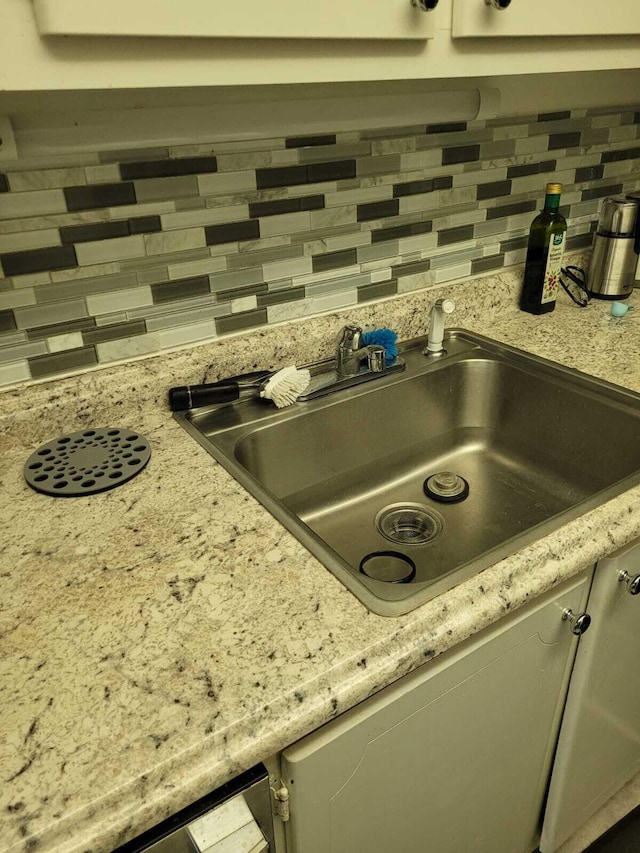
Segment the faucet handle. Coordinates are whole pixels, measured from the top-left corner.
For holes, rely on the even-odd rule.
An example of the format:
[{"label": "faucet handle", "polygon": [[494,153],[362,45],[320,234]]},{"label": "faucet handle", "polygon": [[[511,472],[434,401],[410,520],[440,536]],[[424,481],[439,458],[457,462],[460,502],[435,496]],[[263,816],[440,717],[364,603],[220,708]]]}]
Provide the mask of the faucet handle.
[{"label": "faucet handle", "polygon": [[341,332],[338,345],[340,349],[347,351],[355,351],[361,347],[362,329],[356,325],[346,325]]}]

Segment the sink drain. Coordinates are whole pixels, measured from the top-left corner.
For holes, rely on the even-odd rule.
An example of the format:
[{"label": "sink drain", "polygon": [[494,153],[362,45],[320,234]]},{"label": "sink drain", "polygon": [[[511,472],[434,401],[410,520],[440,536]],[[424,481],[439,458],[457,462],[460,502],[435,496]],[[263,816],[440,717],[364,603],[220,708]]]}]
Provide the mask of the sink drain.
[{"label": "sink drain", "polygon": [[453,472],[449,471],[443,471],[435,474],[426,479],[423,485],[426,496],[444,503],[452,503],[462,501],[468,497],[470,491],[468,482],[464,478]]},{"label": "sink drain", "polygon": [[377,515],[375,521],[377,529],[384,537],[393,542],[405,545],[421,545],[427,543],[439,535],[443,527],[443,519],[438,513],[420,504],[408,503],[404,504],[396,504],[383,508]]}]

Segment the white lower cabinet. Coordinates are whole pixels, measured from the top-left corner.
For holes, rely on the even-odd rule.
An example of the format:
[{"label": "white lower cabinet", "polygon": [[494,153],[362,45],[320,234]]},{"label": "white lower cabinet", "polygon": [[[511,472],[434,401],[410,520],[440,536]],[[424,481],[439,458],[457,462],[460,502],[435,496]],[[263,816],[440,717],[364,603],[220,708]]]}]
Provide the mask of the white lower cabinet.
[{"label": "white lower cabinet", "polygon": [[489,853],[532,853],[539,840],[539,823],[577,640],[562,612],[569,607],[576,615],[585,608],[592,572],[585,572],[397,682],[284,751],[281,764],[283,780],[290,793],[290,819],[286,826],[288,853],[456,853],[471,851]]},{"label": "white lower cabinet", "polygon": [[553,770],[540,847],[542,853],[552,853],[630,779],[640,771],[640,594],[633,594],[640,584],[640,544],[636,543],[599,562],[596,570],[588,608],[594,620],[590,630],[581,638],[572,677]]}]

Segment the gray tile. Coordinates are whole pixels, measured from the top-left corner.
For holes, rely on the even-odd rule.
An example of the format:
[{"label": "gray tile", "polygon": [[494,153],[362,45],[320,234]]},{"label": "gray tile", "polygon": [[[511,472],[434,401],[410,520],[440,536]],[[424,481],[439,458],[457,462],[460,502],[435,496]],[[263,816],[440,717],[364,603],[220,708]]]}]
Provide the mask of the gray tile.
[{"label": "gray tile", "polygon": [[532,212],[536,210],[538,206],[537,200],[534,199],[506,205],[499,206],[487,209],[487,221],[508,217],[528,212]]},{"label": "gray tile", "polygon": [[511,180],[505,180],[501,181],[478,185],[477,190],[477,200],[482,200],[510,195],[512,183]]},{"label": "gray tile", "polygon": [[502,254],[513,251],[519,250],[527,247],[528,243],[528,236],[524,236],[520,237],[507,239],[500,242],[500,248]]},{"label": "gray tile", "polygon": [[357,257],[356,262],[362,264],[386,258],[394,257],[399,253],[398,240],[375,243],[368,246],[362,246],[357,249]]},{"label": "gray tile", "polygon": [[617,194],[622,192],[623,184],[619,184],[611,185],[588,189],[583,190],[581,194],[581,201],[586,201]]},{"label": "gray tile", "polygon": [[596,165],[577,168],[575,172],[575,182],[578,183],[598,180],[602,178],[604,173],[604,165]]},{"label": "gray tile", "polygon": [[152,284],[151,288],[154,304],[174,301],[204,295],[210,292],[210,283],[208,275],[175,280],[164,283],[156,284]]},{"label": "gray tile", "polygon": [[544,173],[554,171],[556,168],[557,160],[546,160],[538,163],[525,164],[508,167],[507,174],[507,178],[510,179]]},{"label": "gray tile", "polygon": [[390,199],[387,200],[357,205],[357,221],[360,222],[382,219],[393,216],[398,215],[399,211],[399,199]]},{"label": "gray tile", "polygon": [[350,266],[357,263],[357,250],[353,248],[313,256],[312,260],[313,264],[313,272],[320,272],[341,267]]},{"label": "gray tile", "polygon": [[38,341],[17,343],[13,345],[5,345],[3,340],[0,340],[0,363],[9,363],[48,353],[46,342],[44,340]]},{"label": "gray tile", "polygon": [[63,302],[33,307],[16,308],[14,311],[17,327],[21,329],[32,329],[36,327],[43,327],[48,325],[89,317],[85,299],[78,298]]},{"label": "gray tile", "polygon": [[336,145],[336,134],[325,134],[321,135],[317,135],[299,136],[285,138],[285,148],[300,148],[312,146],[319,146]]},{"label": "gray tile", "polygon": [[198,184],[196,175],[139,180],[135,180],[135,194],[139,202],[154,201],[168,199],[174,199],[189,196],[198,196]]},{"label": "gray tile", "polygon": [[516,145],[515,140],[509,139],[489,142],[481,144],[480,149],[480,160],[489,160],[501,158],[510,157],[515,154]]},{"label": "gray tile", "polygon": [[170,159],[140,160],[121,164],[120,169],[122,180],[129,180],[203,174],[217,171],[217,161],[215,156],[204,156],[202,157],[189,157]]},{"label": "gray tile", "polygon": [[492,270],[502,268],[504,264],[504,253],[499,253],[501,254],[481,258],[473,259],[472,261],[471,268],[472,274],[475,274]]},{"label": "gray tile", "polygon": [[264,283],[248,285],[242,287],[216,292],[217,302],[224,303],[249,296],[260,296],[268,294],[268,285]]},{"label": "gray tile", "polygon": [[239,241],[253,240],[260,237],[260,221],[255,220],[244,221],[218,225],[205,226],[204,230],[207,245],[229,243]]},{"label": "gray tile", "polygon": [[48,355],[38,356],[28,359],[31,374],[34,379],[70,372],[98,364],[95,348],[91,346]]},{"label": "gray tile", "polygon": [[267,312],[266,308],[261,308],[256,310],[247,312],[243,312],[225,317],[217,318],[215,322],[218,334],[225,334],[263,325],[267,324]]},{"label": "gray tile", "polygon": [[548,149],[550,150],[574,148],[581,146],[581,135],[580,131],[573,131],[575,132],[570,132],[550,134],[549,137]]},{"label": "gray tile", "polygon": [[356,160],[358,177],[385,174],[390,174],[399,173],[401,168],[400,154],[387,154],[379,156],[365,158]]},{"label": "gray tile", "polygon": [[455,243],[467,241],[473,239],[473,225],[465,225],[456,227],[443,229],[438,234],[438,246]]},{"label": "gray tile", "polygon": [[358,296],[358,303],[363,302],[380,299],[391,296],[396,295],[398,291],[398,282],[394,279],[386,281],[367,285],[358,288],[357,292]]},{"label": "gray tile", "polygon": [[80,225],[64,226],[59,228],[61,244],[65,245],[82,242],[102,240],[126,236],[130,235],[129,223],[126,221],[96,223],[84,225]]},{"label": "gray tile", "polygon": [[133,204],[144,199],[137,197],[132,183],[113,183],[83,186],[67,187],[63,190],[68,211],[77,211]]},{"label": "gray tile", "polygon": [[29,328],[26,333],[29,340],[38,340],[90,329],[96,326],[95,318],[85,317],[76,320],[64,321],[34,328]]},{"label": "gray tile", "polygon": [[259,308],[265,307],[272,305],[303,299],[305,298],[305,287],[289,287],[275,291],[271,291],[262,295],[258,295],[257,303]]},{"label": "gray tile", "polygon": [[147,329],[143,320],[108,325],[83,331],[82,336],[85,345],[92,345],[115,339],[126,338],[146,333]]},{"label": "gray tile", "polygon": [[583,146],[600,145],[608,143],[610,133],[609,128],[596,128],[582,131],[580,144]]},{"label": "gray tile", "polygon": [[431,220],[418,222],[381,229],[376,229],[371,232],[372,238],[372,243],[382,242],[423,234],[431,233],[433,229]]},{"label": "gray tile", "polygon": [[96,276],[92,278],[78,279],[62,283],[46,284],[35,289],[37,303],[42,303],[62,301],[101,292],[111,292],[119,289],[135,287],[138,283],[135,273],[119,274],[109,276]]},{"label": "gray tile", "polygon": [[306,285],[305,289],[307,297],[315,297],[334,294],[349,290],[353,290],[371,283],[371,274],[367,272],[330,280],[318,282]]},{"label": "gray tile", "polygon": [[480,144],[461,146],[442,149],[442,166],[475,161],[479,160],[480,154]]},{"label": "gray tile", "polygon": [[332,146],[324,146],[313,148],[303,148],[298,150],[298,159],[301,164],[307,164],[321,162],[327,162],[331,160],[341,159],[342,160],[355,157],[363,157],[371,154],[371,143],[366,141],[348,143]]},{"label": "gray tile", "polygon": [[99,159],[101,163],[118,163],[123,162],[156,159],[165,159],[169,157],[169,152],[167,148],[149,148],[139,149],[123,149],[110,151],[99,154]]},{"label": "gray tile", "polygon": [[220,291],[228,290],[250,285],[263,283],[263,276],[261,267],[254,266],[247,269],[224,273],[214,273],[209,276],[210,286],[211,291],[216,293]]},{"label": "gray tile", "polygon": [[12,276],[77,267],[78,263],[74,246],[54,246],[45,248],[5,253],[0,255],[3,270],[7,276]]},{"label": "gray tile", "polygon": [[431,263],[430,258],[418,261],[394,265],[391,269],[393,278],[397,278],[408,275],[412,275],[418,273],[425,272],[431,269]]},{"label": "gray tile", "polygon": [[0,333],[3,333],[16,330],[17,328],[13,310],[2,310],[0,313]]}]

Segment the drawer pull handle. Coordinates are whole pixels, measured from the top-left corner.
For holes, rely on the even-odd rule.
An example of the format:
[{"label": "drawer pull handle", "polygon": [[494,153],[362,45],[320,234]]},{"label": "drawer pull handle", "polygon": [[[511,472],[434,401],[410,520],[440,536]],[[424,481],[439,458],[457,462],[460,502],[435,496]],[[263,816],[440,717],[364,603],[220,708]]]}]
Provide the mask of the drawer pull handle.
[{"label": "drawer pull handle", "polygon": [[416,8],[422,11],[431,11],[437,7],[439,0],[411,0],[411,5]]},{"label": "drawer pull handle", "polygon": [[574,635],[580,636],[587,631],[591,623],[591,618],[586,612],[579,615],[574,614],[571,609],[564,609],[562,619],[564,621],[568,620],[571,624],[571,630]]},{"label": "drawer pull handle", "polygon": [[485,4],[494,8],[498,10],[505,10],[511,5],[511,0],[485,0]]},{"label": "drawer pull handle", "polygon": [[640,592],[640,574],[633,577],[625,570],[619,572],[618,582],[626,582],[627,590],[631,595],[638,595]]}]

